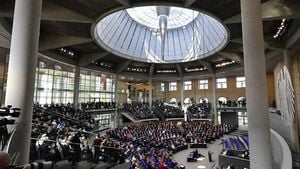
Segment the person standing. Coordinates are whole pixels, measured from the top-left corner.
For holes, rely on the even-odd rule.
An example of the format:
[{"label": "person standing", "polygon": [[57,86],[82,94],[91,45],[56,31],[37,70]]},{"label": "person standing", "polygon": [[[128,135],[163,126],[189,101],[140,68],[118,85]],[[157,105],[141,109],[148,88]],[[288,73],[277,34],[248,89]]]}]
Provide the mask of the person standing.
[{"label": "person standing", "polygon": [[81,159],[81,152],[80,143],[81,145],[80,137],[81,133],[79,132],[77,132],[73,137],[71,141],[71,146],[74,151],[73,162],[74,163],[76,163],[80,161]]},{"label": "person standing", "polygon": [[208,154],[209,162],[213,162],[212,157],[213,151],[212,153],[209,149]]},{"label": "person standing", "polygon": [[98,133],[93,143],[94,149],[94,161],[97,165],[100,155],[100,142],[101,144],[100,136]]}]

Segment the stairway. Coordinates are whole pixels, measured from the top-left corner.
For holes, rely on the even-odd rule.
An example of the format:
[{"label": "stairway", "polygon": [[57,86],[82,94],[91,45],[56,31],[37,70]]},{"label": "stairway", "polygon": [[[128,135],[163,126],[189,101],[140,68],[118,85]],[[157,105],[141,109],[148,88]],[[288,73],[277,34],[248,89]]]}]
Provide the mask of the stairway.
[{"label": "stairway", "polygon": [[237,130],[233,132],[228,135],[237,136],[243,136],[248,135],[248,131],[244,130]]},{"label": "stairway", "polygon": [[122,115],[134,123],[137,123],[139,121],[137,120],[130,114],[125,112],[121,112]]}]

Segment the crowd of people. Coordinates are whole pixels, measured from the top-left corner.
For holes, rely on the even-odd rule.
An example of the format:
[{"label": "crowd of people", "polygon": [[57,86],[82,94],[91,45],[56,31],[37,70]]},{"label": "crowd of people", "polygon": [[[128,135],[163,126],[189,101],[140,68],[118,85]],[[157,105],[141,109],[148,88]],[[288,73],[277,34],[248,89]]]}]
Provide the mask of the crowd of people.
[{"label": "crowd of people", "polygon": [[71,104],[44,104],[46,105],[35,104],[34,106],[34,110],[36,110],[44,112],[45,114],[49,114],[58,118],[63,118],[72,121],[84,124],[90,127],[91,128],[93,128],[95,124],[95,121],[90,114],[85,112],[85,110],[80,109],[76,108]]},{"label": "crowd of people", "polygon": [[128,112],[132,115],[137,119],[143,119],[158,118],[162,120],[169,118],[183,118],[184,114],[182,110],[178,107],[180,106],[176,106],[165,104],[164,102],[158,101],[156,101],[152,103],[152,110],[150,107],[148,103],[140,102],[124,103],[123,106],[124,110]]},{"label": "crowd of people", "polygon": [[218,106],[221,107],[246,107],[246,100],[237,100],[239,101],[233,100],[234,101],[230,100],[225,101],[219,100],[218,102]]},{"label": "crowd of people", "polygon": [[208,117],[211,112],[211,104],[204,101],[204,102],[196,104],[193,104],[187,108],[187,112],[191,117],[192,118],[208,118]]},{"label": "crowd of people", "polygon": [[126,111],[130,113],[135,117],[138,119],[146,119],[155,118],[155,116],[153,112],[150,108],[148,103],[138,102],[132,102],[131,104],[127,103],[125,103],[124,102],[123,107],[125,110]]},{"label": "crowd of people", "polygon": [[182,126],[183,127],[185,132],[184,134],[188,143],[193,143],[197,144],[206,143],[211,143],[209,142],[214,141],[217,139],[221,139],[219,138],[223,136],[223,134],[227,134],[233,131],[234,130],[234,126],[230,124],[218,125],[213,125],[213,122],[207,122],[196,121],[188,123],[183,123]]},{"label": "crowd of people", "polygon": [[[30,157],[30,162],[34,162],[37,160],[41,160],[57,162],[63,160],[67,160],[74,164],[83,160],[93,160],[96,164],[99,160],[116,164],[124,163],[126,158],[130,160],[132,169],[139,168],[147,169],[162,168],[178,169],[179,167],[172,157],[172,154],[176,152],[181,148],[193,144],[206,144],[216,140],[223,136],[223,134],[231,132],[234,128],[232,125],[215,125],[211,122],[207,121],[195,121],[189,122],[175,121],[160,121],[144,122],[125,125],[106,132],[106,135],[100,136],[91,132],[96,125],[94,119],[87,113],[83,110],[75,108],[70,104],[50,104],[43,105],[35,104],[33,109],[32,134]],[[151,111],[148,104],[135,102],[131,104],[124,104],[124,108],[130,109],[134,112],[140,112],[140,118],[155,117],[155,113],[160,113],[166,118],[183,117],[183,112],[178,107],[167,105],[162,102],[153,102],[153,111]],[[197,109],[193,106],[190,110]]]},{"label": "crowd of people", "polygon": [[180,106],[172,105],[164,104],[166,103],[159,101],[155,101],[157,102],[153,102],[153,109],[156,115],[157,113],[157,116],[163,116],[164,119],[171,118],[183,118],[184,114],[183,110],[180,109]]},{"label": "crowd of people", "polygon": [[116,107],[116,106],[115,102],[89,102],[85,103],[81,103],[80,105],[80,109],[84,111],[85,110],[93,110],[98,109],[96,110],[103,109],[112,109]]},{"label": "crowd of people", "polygon": [[120,143],[118,147],[122,149],[126,156],[128,156],[131,161],[132,168],[169,168],[178,168],[177,164],[172,158],[171,154],[178,148],[190,144],[204,143],[205,144],[220,138],[224,133],[228,133],[235,129],[230,125],[215,125],[211,122],[173,122],[153,121],[151,122],[145,122],[136,124],[132,124],[114,129],[107,132],[107,137]]},{"label": "crowd of people", "polygon": [[69,105],[56,105],[52,104],[43,106],[39,105],[35,105],[33,112],[32,128],[31,153],[31,162],[37,159],[41,160],[52,161],[58,161],[67,159],[75,163],[81,161],[82,154],[86,152],[86,156],[91,156],[91,147],[88,146],[89,135],[90,135],[89,131],[91,131],[95,125],[94,121],[89,115],[84,113],[77,109]]}]

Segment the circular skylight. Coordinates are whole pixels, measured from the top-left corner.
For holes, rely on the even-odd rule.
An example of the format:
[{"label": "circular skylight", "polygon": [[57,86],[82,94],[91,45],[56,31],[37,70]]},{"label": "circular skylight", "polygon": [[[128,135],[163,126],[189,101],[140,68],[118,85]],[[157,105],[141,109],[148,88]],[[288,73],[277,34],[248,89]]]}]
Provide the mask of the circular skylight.
[{"label": "circular skylight", "polygon": [[213,17],[201,12],[184,8],[165,6],[149,6],[145,7],[140,7],[132,8],[115,12],[104,17],[97,23],[94,29],[94,38],[99,45],[108,51],[116,55],[130,59],[140,61],[158,63],[164,63],[185,62],[200,59],[214,54],[222,49],[228,43],[228,33],[223,24]]},{"label": "circular skylight", "polygon": [[[157,7],[155,6],[146,6],[142,7],[138,7],[126,9],[126,11],[131,18],[141,24],[151,28],[159,29],[159,17],[157,14]],[[170,7],[170,13],[168,17],[168,29],[178,28],[186,25],[193,21],[198,15],[199,13],[200,12],[184,8],[174,7]]]}]

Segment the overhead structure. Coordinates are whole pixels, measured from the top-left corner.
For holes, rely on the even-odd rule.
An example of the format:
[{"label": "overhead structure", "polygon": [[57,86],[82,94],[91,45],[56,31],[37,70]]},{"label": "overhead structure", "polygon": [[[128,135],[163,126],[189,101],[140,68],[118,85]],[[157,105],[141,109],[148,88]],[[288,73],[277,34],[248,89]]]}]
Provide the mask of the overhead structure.
[{"label": "overhead structure", "polygon": [[207,57],[212,55],[224,48],[228,41],[229,36],[227,30],[224,25],[213,16],[201,12],[195,11],[189,9],[169,6],[147,6],[145,7],[137,7],[119,11],[106,16],[97,23],[94,30],[94,37],[99,45],[108,51],[116,55],[129,59],[146,62],[157,63],[174,63],[191,61]]},{"label": "overhead structure", "polygon": [[162,60],[164,60],[165,43],[167,28],[168,30],[168,19],[170,12],[170,7],[164,6],[157,6],[156,9],[157,15],[159,18],[159,27],[160,31],[161,45],[161,52]]},{"label": "overhead structure", "polygon": [[[243,41],[242,41],[240,1],[233,0],[199,1],[193,0],[171,1],[157,1],[151,0],[144,2],[137,0],[114,0],[109,3],[105,1],[86,0],[60,1],[54,1],[44,0],[41,16],[41,28],[39,34],[40,39],[38,56],[45,59],[96,70],[114,74],[119,70],[119,74],[138,77],[145,80],[150,76],[155,80],[180,80],[182,73],[185,79],[207,77],[207,74],[216,73],[216,76],[243,76],[244,64]],[[300,40],[299,27],[300,23],[299,16],[300,2],[296,1],[268,0],[261,0],[264,37],[266,52],[267,71],[271,72],[279,61],[283,60],[282,51],[287,48],[291,51],[291,56],[298,51],[297,44]],[[15,1],[7,0],[2,0],[0,10],[0,46],[7,50],[10,46]],[[121,66],[125,62],[130,64]],[[285,29],[279,30],[283,25]],[[178,70],[178,64],[182,68]]]}]

